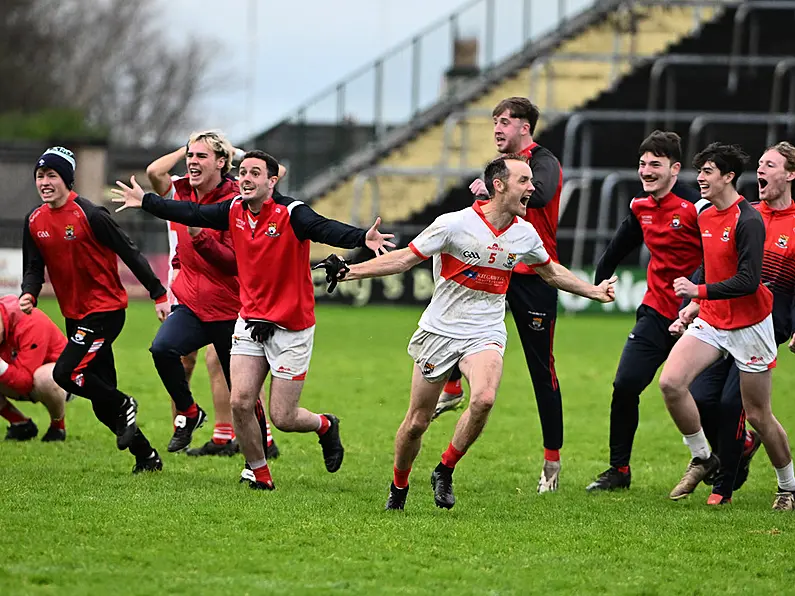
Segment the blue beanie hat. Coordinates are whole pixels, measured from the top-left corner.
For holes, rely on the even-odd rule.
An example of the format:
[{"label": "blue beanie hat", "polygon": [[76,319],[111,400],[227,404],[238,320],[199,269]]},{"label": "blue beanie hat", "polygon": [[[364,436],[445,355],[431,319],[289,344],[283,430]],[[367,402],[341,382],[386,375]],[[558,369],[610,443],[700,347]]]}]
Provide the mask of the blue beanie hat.
[{"label": "blue beanie hat", "polygon": [[75,158],[73,152],[63,147],[57,146],[47,149],[37,162],[34,172],[34,177],[39,168],[45,167],[55,171],[63,180],[68,189],[72,189],[74,182],[74,176],[76,165]]}]

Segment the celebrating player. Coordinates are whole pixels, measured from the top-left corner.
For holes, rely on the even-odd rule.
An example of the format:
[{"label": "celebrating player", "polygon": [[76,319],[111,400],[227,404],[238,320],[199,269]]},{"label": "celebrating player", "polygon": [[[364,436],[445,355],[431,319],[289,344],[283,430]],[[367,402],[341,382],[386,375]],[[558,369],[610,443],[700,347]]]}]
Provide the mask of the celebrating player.
[{"label": "celebrating player", "polygon": [[7,398],[36,402],[41,402],[47,409],[51,419],[50,426],[41,441],[65,441],[64,413],[67,394],[53,379],[53,369],[57,360],[67,343],[64,335],[45,313],[34,307],[27,316],[20,311],[18,296],[8,295],[0,298],[0,415],[11,423],[7,431],[6,440],[28,441],[37,435],[38,430],[34,422],[10,403]]},{"label": "celebrating player", "polygon": [[457,363],[471,386],[470,404],[459,420],[452,439],[431,477],[436,506],[449,509],[456,503],[451,483],[455,466],[482,432],[495,399],[502,372],[503,356],[507,338],[504,320],[506,294],[513,269],[521,262],[533,267],[545,281],[554,287],[602,302],[611,302],[614,298],[613,279],[594,286],[580,280],[564,267],[552,261],[534,227],[524,219],[534,189],[531,170],[524,155],[505,155],[487,165],[484,176],[491,200],[478,201],[470,208],[441,216],[410,243],[409,247],[351,267],[334,267],[335,256],[330,257],[327,272],[331,278],[358,279],[395,274],[406,271],[424,260],[434,256],[435,289],[430,304],[423,314],[407,350],[415,362],[409,409],[396,435],[394,474],[386,509],[404,509],[411,467],[420,450],[422,437],[433,417],[438,397],[451,370]]},{"label": "celebrating player", "polygon": [[261,151],[250,151],[244,156],[239,168],[240,197],[211,205],[165,200],[151,193],[145,194],[132,178],[131,188],[121,183],[114,192],[121,197],[113,201],[125,203],[121,208],[139,207],[156,216],[189,225],[230,231],[235,249],[242,305],[234,331],[231,364],[233,418],[239,443],[254,477],[249,485],[255,489],[272,490],[274,486],[263,448],[261,434],[254,412],[266,375],[270,370],[271,380],[269,408],[273,425],[286,432],[317,432],[322,448],[326,470],[336,472],[342,464],[344,450],[339,435],[339,420],[332,414],[316,414],[298,406],[311,355],[314,333],[314,292],[309,265],[309,240],[350,249],[366,246],[375,252],[384,251],[392,235],[378,232],[379,218],[368,231],[322,217],[300,201],[272,192],[277,181],[278,164],[273,157]]},{"label": "celebrating player", "polygon": [[[795,226],[795,205],[792,198],[791,185],[795,177],[795,147],[785,141],[767,149],[758,161],[757,176],[761,202],[756,206],[765,225],[766,235],[761,276],[762,282],[773,294],[772,322],[777,345],[789,342],[791,351],[795,346],[792,315],[793,301],[795,295],[795,243],[789,241]],[[720,359],[695,379],[689,388],[699,409],[705,435],[718,456],[720,464],[707,503],[713,505],[730,503],[733,491],[742,486],[748,475],[750,462],[761,443],[759,436],[755,431],[746,431],[738,367],[734,359]],[[690,467],[671,496],[677,499],[682,498],[693,492],[701,479],[699,467]],[[789,492],[782,492],[780,508],[788,509],[792,503]],[[681,321],[675,321],[672,332],[685,331]]]},{"label": "celebrating player", "polygon": [[119,256],[147,290],[154,301],[158,318],[163,321],[167,315],[166,291],[139,250],[110,216],[106,209],[95,205],[71,190],[74,181],[75,161],[73,153],[61,147],[47,149],[38,161],[34,171],[36,187],[44,205],[36,208],[26,217],[23,241],[23,283],[19,306],[26,315],[32,312],[44,282],[45,266],[66,323],[68,343],[55,364],[52,374],[56,383],[68,392],[90,399],[96,417],[116,435],[119,450],[128,449],[137,458],[133,473],[162,470],[162,462],[136,424],[137,404],[134,399],[118,390],[112,343],[122,331],[128,300],[117,271]]},{"label": "celebrating player", "polygon": [[[542,430],[544,450],[544,462],[537,489],[540,494],[557,490],[560,470],[560,452],[563,442],[563,420],[561,394],[553,354],[554,333],[557,315],[557,288],[545,283],[532,266],[519,262],[511,278],[506,295],[520,338],[533,385]],[[556,240],[562,177],[562,171],[559,162],[551,152],[534,141],[533,136],[539,117],[539,109],[524,97],[511,97],[500,102],[493,110],[494,134],[497,150],[502,154],[518,154],[527,158],[533,174],[534,191],[528,203],[524,218],[533,225],[540,237],[552,261],[557,262]],[[457,406],[463,399],[460,371],[456,365],[439,399],[434,417]],[[485,183],[478,178],[469,186],[473,194],[489,196]]]},{"label": "celebrating player", "polygon": [[[718,468],[718,459],[710,450],[689,386],[702,371],[727,354],[734,359],[739,370],[741,396],[748,420],[758,433],[776,472],[779,488],[772,508],[779,510],[791,510],[795,504],[795,478],[787,435],[771,411],[771,370],[776,364],[776,345],[772,319],[772,292],[760,282],[765,239],[765,226],[761,216],[735,189],[748,157],[738,147],[713,143],[694,158],[702,197],[713,203],[699,215],[698,222],[704,245],[703,283],[696,285],[685,277],[677,278],[672,285],[677,296],[696,299],[679,313],[683,324],[693,323],[674,346],[661,374],[660,385],[668,410],[691,452],[692,458],[686,475],[688,480],[703,479]],[[674,499],[680,498],[681,482],[669,495]]]},{"label": "celebrating player", "polygon": [[[188,370],[192,371],[198,349],[209,344],[215,348],[207,353],[208,370],[217,373],[210,378],[212,390],[215,421],[212,439],[200,448],[191,451],[191,455],[232,455],[239,449],[234,437],[228,380],[231,339],[240,304],[236,262],[229,232],[200,229],[169,221],[169,240],[172,253],[169,287],[174,302],[170,315],[160,328],[150,348],[157,370],[175,406],[174,433],[168,447],[169,452],[181,451],[189,446],[194,431],[203,424],[207,414],[195,402],[190,390]],[[147,169],[147,175],[156,194],[175,200],[211,204],[234,198],[239,192],[238,182],[229,174],[232,167],[233,147],[219,132],[207,131],[192,134],[186,146],[156,160]],[[171,178],[170,172],[182,158],[186,160],[188,175]],[[276,450],[271,438],[269,448]]]},{"label": "celebrating player", "polygon": [[586,487],[588,491],[610,490],[629,487],[631,481],[630,460],[635,434],[638,428],[640,395],[652,381],[658,369],[666,359],[675,341],[668,329],[678,316],[681,299],[675,295],[672,285],[676,277],[691,276],[698,268],[702,259],[701,238],[697,222],[698,211],[710,205],[678,180],[681,164],[681,147],[679,135],[672,132],[654,131],[639,147],[638,174],[644,190],[631,201],[629,213],[620,226],[597,263],[594,280],[598,282],[610,277],[624,258],[644,243],[651,254],[647,272],[647,290],[636,314],[636,322],[623,348],[613,384],[609,431],[610,467]]}]

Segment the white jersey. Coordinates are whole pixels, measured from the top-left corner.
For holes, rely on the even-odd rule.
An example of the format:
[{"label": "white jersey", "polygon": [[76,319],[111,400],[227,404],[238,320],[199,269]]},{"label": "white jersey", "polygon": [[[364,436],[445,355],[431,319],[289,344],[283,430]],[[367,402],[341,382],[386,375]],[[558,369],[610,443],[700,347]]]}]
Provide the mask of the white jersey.
[{"label": "white jersey", "polygon": [[496,330],[505,338],[505,297],[513,268],[520,262],[530,265],[545,265],[551,260],[535,228],[523,219],[517,218],[506,228],[498,230],[487,221],[481,208],[488,201],[477,201],[473,206],[460,211],[440,216],[409,244],[409,248],[422,259],[433,257],[435,287],[431,301],[420,319],[419,327],[432,333],[458,339],[472,339],[493,335]]},{"label": "white jersey", "polygon": [[[166,221],[168,233],[169,246],[168,265],[168,275],[167,292],[168,304],[172,306],[179,304],[171,289],[176,273],[173,267],[172,263],[177,251],[177,234],[174,222]],[[174,199],[175,195],[175,188],[173,181],[179,179],[179,176],[171,176],[172,182],[169,187],[168,191],[163,196],[163,198],[170,199]]]}]

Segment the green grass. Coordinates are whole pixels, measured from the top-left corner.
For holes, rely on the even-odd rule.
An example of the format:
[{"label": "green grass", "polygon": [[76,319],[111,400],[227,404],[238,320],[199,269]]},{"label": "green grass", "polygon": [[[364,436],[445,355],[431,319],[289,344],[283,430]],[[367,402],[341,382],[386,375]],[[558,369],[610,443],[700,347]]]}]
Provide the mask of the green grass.
[{"label": "green grass", "polygon": [[[164,453],[171,429],[168,398],[159,382],[147,349],[157,325],[150,304],[133,304],[125,331],[115,345],[121,388],[140,399],[139,423],[161,452],[165,467],[163,474],[132,477],[132,456],[116,451],[114,438],[94,419],[88,402],[80,398],[68,406],[66,444],[0,444],[0,594],[310,594],[473,594],[588,593],[635,594],[792,593],[794,519],[770,510],[776,479],[763,452],[756,458],[750,479],[731,506],[717,509],[704,505],[709,492],[703,486],[687,502],[673,503],[666,498],[690,459],[654,385],[643,396],[631,491],[589,496],[583,487],[606,466],[609,398],[616,362],[632,321],[630,317],[567,316],[558,323],[556,347],[567,424],[560,492],[538,496],[534,490],[541,467],[541,438],[533,394],[512,322],[503,382],[488,427],[456,471],[456,507],[450,511],[435,509],[428,478],[451,436],[457,416],[449,413],[432,424],[415,467],[406,512],[399,514],[382,512],[391,475],[393,438],[407,406],[411,362],[404,349],[421,313],[416,309],[320,307],[314,357],[302,402],[309,408],[339,414],[347,459],[336,475],[325,473],[315,436],[276,433],[283,456],[272,465],[277,491],[257,494],[236,482],[243,459],[195,459]],[[783,352],[775,376],[774,408],[786,428],[795,428],[792,355]],[[198,367],[194,387],[200,403],[210,406],[205,369]],[[42,406],[20,405],[45,429],[48,418]],[[195,442],[206,440],[212,430],[208,423]],[[58,311],[48,302],[44,308],[60,323]]]}]

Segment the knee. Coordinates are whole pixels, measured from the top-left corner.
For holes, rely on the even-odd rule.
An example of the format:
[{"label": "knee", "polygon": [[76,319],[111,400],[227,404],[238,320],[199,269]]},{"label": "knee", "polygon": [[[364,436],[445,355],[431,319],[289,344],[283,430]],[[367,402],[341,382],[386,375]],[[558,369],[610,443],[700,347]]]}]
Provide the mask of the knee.
[{"label": "knee", "polygon": [[496,390],[492,389],[473,391],[470,400],[470,414],[479,417],[488,416],[495,403],[496,395]]},{"label": "knee", "polygon": [[37,395],[55,395],[59,394],[63,391],[54,380],[54,366],[43,365],[35,370],[33,376],[33,393]]},{"label": "knee", "polygon": [[406,419],[405,429],[410,438],[415,439],[420,439],[430,424],[432,416],[432,412],[416,411],[414,411],[409,413]]},{"label": "knee", "polygon": [[624,401],[627,400],[639,403],[639,397],[648,384],[648,381],[644,382],[643,380],[639,379],[632,375],[625,373],[618,373],[613,383],[613,398]]},{"label": "knee", "polygon": [[678,399],[687,389],[686,385],[683,382],[678,376],[670,374],[666,374],[665,369],[660,378],[659,387],[666,401],[672,401]]},{"label": "knee", "polygon": [[757,430],[764,427],[771,414],[770,410],[766,408],[753,405],[748,405],[745,407],[746,419],[749,424]]},{"label": "knee", "polygon": [[247,394],[233,391],[230,398],[230,403],[234,417],[245,417],[254,415],[256,396],[251,396]]},{"label": "knee", "polygon": [[297,408],[291,409],[279,406],[272,401],[270,411],[270,422],[277,430],[288,432],[293,430],[297,412]]}]

